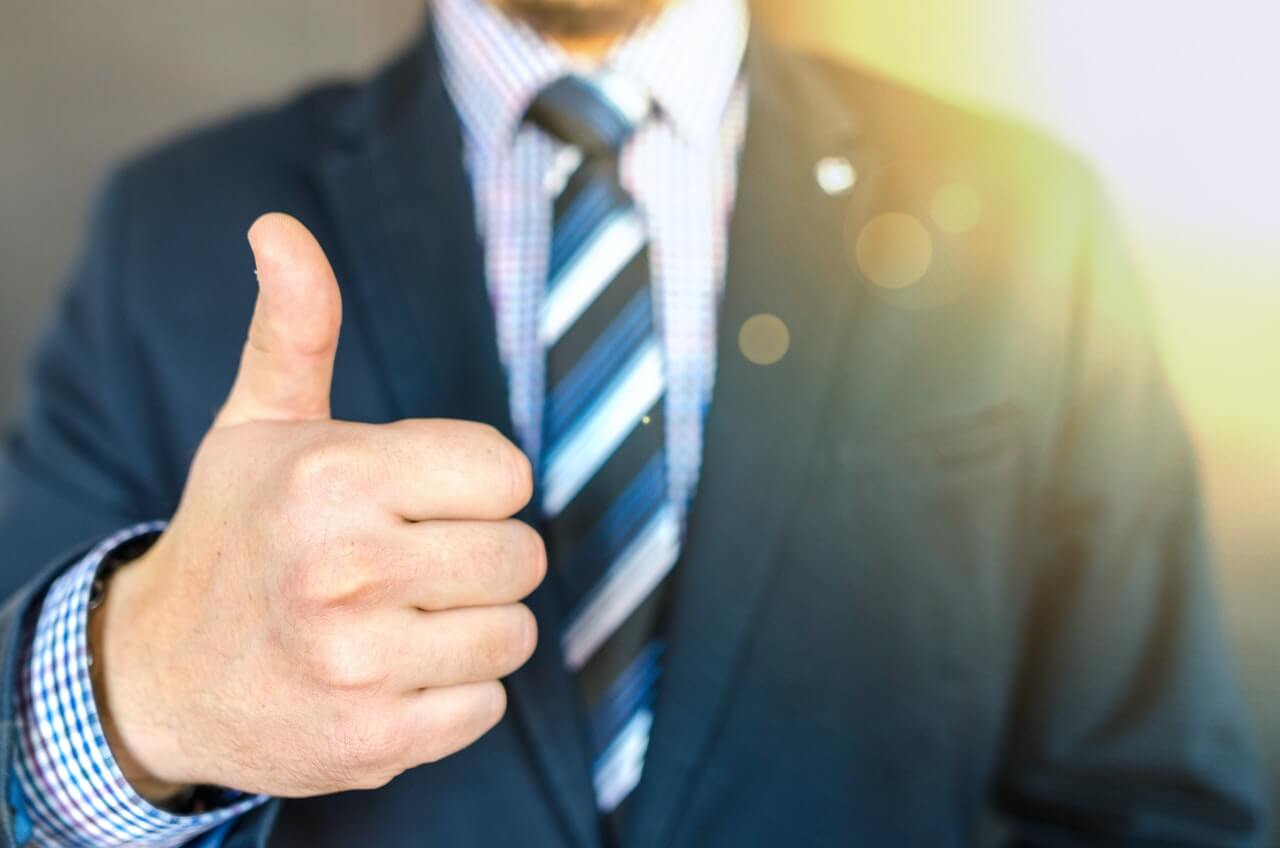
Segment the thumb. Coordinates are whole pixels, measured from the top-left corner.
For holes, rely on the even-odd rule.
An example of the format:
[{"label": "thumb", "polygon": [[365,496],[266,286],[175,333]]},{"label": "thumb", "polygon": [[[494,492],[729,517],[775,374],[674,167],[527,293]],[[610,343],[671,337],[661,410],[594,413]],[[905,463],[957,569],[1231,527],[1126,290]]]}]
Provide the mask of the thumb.
[{"label": "thumb", "polygon": [[341,320],[341,299],[334,273],[319,243],[299,221],[282,213],[269,213],[255,221],[248,233],[257,268],[259,292],[236,380],[214,426],[222,427],[255,420],[315,420],[330,416],[330,389]]}]

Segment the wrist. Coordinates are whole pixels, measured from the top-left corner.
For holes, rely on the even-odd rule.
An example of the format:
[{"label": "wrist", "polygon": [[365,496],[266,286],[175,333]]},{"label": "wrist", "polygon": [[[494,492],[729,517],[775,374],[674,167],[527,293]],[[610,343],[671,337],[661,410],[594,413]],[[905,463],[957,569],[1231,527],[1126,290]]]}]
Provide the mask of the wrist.
[{"label": "wrist", "polygon": [[[167,807],[190,791],[191,783],[149,764],[165,762],[166,757],[153,755],[149,749],[158,741],[163,731],[144,722],[145,715],[163,711],[157,698],[137,698],[132,693],[149,687],[139,685],[138,674],[145,668],[132,661],[148,654],[144,649],[151,641],[145,636],[147,597],[145,561],[155,553],[154,549],[132,557],[124,550],[114,566],[104,568],[95,587],[97,595],[89,613],[87,630],[92,690],[104,736],[118,767],[130,785],[142,798],[159,807]],[[131,705],[147,703],[151,706],[146,710],[134,709]]]}]

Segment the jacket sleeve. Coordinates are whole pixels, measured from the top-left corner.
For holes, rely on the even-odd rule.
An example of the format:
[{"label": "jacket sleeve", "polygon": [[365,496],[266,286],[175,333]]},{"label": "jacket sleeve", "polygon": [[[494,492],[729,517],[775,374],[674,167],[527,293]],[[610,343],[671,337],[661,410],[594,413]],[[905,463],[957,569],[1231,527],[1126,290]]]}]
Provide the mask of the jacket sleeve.
[{"label": "jacket sleeve", "polygon": [[1010,822],[1015,846],[1238,846],[1258,844],[1262,804],[1259,771],[1215,603],[1193,455],[1153,344],[1151,330],[1111,214],[1092,190],[1078,258],[1063,417],[1052,453],[1036,536],[1040,541],[1010,731],[999,780],[997,803]]},{"label": "jacket sleeve", "polygon": [[[129,319],[135,294],[130,269],[129,179],[126,172],[110,180],[99,198],[87,246],[61,304],[32,364],[21,415],[0,449],[0,593],[6,600],[0,612],[0,726],[0,759],[8,786],[13,779],[17,694],[21,679],[20,660],[49,585],[101,540],[121,528],[146,520],[167,517],[173,508],[183,471],[167,467],[157,446],[164,423],[147,386],[148,365],[138,354],[137,338],[146,328]],[[16,847],[12,806],[0,803],[0,848]],[[227,833],[228,846],[264,823],[272,817],[261,811]]]}]

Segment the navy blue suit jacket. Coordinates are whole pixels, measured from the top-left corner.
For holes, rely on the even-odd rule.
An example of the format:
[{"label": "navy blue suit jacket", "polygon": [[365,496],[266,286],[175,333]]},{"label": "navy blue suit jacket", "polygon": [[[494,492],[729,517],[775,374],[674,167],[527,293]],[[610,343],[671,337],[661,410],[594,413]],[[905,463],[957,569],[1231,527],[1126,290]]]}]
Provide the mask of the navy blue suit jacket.
[{"label": "navy blue suit jacket", "polygon": [[[719,370],[707,426],[705,463],[678,572],[669,656],[644,780],[636,796],[627,846],[970,845],[991,815],[1016,845],[1250,845],[1259,827],[1256,773],[1211,594],[1192,462],[1120,247],[1089,175],[1069,156],[1020,128],[948,106],[853,69],[783,51],[758,38],[750,47],[751,105],[720,325]],[[312,228],[333,259],[348,311],[335,374],[335,416],[377,422],[415,416],[478,419],[512,431],[458,129],[429,35],[366,85],[320,87],[287,104],[192,135],[121,167],[104,192],[87,251],[33,368],[27,404],[0,464],[0,592],[10,597],[0,622],[0,718],[11,725],[19,629],[49,580],[92,540],[126,524],[172,513],[192,454],[230,385],[256,291],[244,231],[265,210],[289,211]],[[583,743],[556,639],[544,639],[532,661],[509,680],[510,715],[472,748],[371,791],[273,804],[241,821],[229,846],[471,845],[600,846]],[[933,230],[932,263],[924,281],[900,290],[871,284],[854,259],[861,226],[883,212],[908,212],[927,222],[934,192],[953,180],[973,186],[985,202],[980,225],[964,237]],[[760,312],[778,316],[791,331],[788,355],[770,368],[752,364],[739,352],[738,328]],[[859,173],[853,192],[828,196],[814,179],[816,161],[846,156]],[[531,601],[544,633],[558,633],[555,593],[544,586]],[[0,758],[12,757],[12,734],[1,734]]]}]

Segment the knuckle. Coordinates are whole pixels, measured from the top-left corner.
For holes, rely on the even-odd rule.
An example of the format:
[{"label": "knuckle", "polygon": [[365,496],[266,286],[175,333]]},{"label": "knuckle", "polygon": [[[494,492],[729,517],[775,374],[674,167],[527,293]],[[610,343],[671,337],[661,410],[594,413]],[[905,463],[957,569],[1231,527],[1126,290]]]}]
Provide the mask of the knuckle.
[{"label": "knuckle", "polygon": [[362,644],[361,640],[348,636],[330,635],[313,643],[308,659],[312,675],[326,688],[341,691],[361,691],[376,688],[388,675],[376,655]]},{"label": "knuckle", "polygon": [[515,652],[518,659],[518,664],[522,665],[530,659],[536,649],[538,638],[538,626],[536,618],[528,606],[521,604],[516,604],[517,631]]},{"label": "knuckle", "polygon": [[486,728],[494,726],[502,720],[506,713],[508,705],[508,698],[506,688],[500,683],[496,681],[486,685],[489,697],[487,703],[488,707],[487,720],[485,724]]},{"label": "knuckle", "polygon": [[328,570],[319,561],[309,558],[303,558],[285,570],[281,582],[282,594],[290,600],[304,607],[314,607],[327,606],[330,592]]},{"label": "knuckle", "polygon": [[[378,583],[375,572],[366,561],[349,550],[351,543],[328,539],[318,546],[316,555],[301,558],[284,572],[282,593],[305,610],[322,611],[356,604],[376,590]],[[322,558],[321,551],[328,555]]]},{"label": "knuckle", "polygon": [[310,446],[297,452],[290,460],[285,473],[286,494],[296,501],[311,503],[317,501],[340,504],[351,500],[357,493],[359,486],[358,464],[351,449],[344,445],[330,443]]},{"label": "knuckle", "polygon": [[500,496],[508,514],[514,514],[531,500],[533,492],[533,473],[531,461],[526,454],[494,427],[486,424],[481,426],[483,450],[491,459]]},{"label": "knuckle", "polygon": [[527,524],[519,523],[519,533],[521,549],[519,560],[524,567],[521,582],[521,596],[531,593],[541,584],[547,573],[548,561],[545,544],[541,534]]},{"label": "knuckle", "polygon": [[509,492],[514,506],[513,512],[519,511],[531,500],[533,492],[533,478],[532,463],[526,454],[517,448],[508,441],[503,452],[506,457],[505,466],[510,488]]},{"label": "knuckle", "polygon": [[506,609],[498,622],[491,626],[483,638],[480,653],[485,668],[502,674],[509,673],[527,661],[535,649],[537,626],[533,615],[525,605],[516,604]]}]

